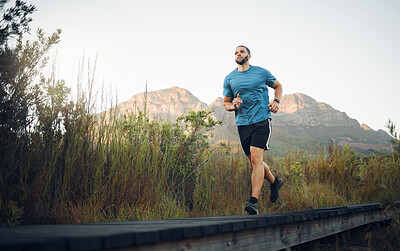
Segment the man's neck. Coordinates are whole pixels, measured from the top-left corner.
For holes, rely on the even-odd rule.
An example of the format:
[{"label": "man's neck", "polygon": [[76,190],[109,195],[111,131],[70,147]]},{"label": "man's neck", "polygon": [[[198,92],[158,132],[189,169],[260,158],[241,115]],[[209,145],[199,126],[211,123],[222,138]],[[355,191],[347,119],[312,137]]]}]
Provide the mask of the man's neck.
[{"label": "man's neck", "polygon": [[246,62],[246,63],[242,65],[238,65],[238,69],[237,67],[238,71],[241,71],[239,72],[247,71],[250,67],[250,66],[248,62]]}]

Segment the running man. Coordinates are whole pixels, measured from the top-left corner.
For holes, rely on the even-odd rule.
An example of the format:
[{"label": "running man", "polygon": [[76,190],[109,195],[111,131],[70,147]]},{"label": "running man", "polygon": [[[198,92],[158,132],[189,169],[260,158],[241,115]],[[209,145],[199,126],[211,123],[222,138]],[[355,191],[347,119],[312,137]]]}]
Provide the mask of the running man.
[{"label": "running man", "polygon": [[[273,204],[279,198],[279,191],[283,184],[283,180],[273,175],[268,166],[263,160],[263,156],[264,150],[269,150],[269,142],[271,134],[271,113],[277,113],[279,109],[279,105],[282,94],[282,86],[276,78],[266,69],[259,67],[250,65],[249,61],[251,58],[250,50],[245,46],[239,45],[235,51],[235,60],[238,67],[225,77],[223,89],[224,103],[225,110],[235,112],[235,119],[242,147],[251,162],[252,170],[251,182],[252,184],[252,195],[249,201],[245,206],[245,211],[249,214],[258,214],[258,200],[264,180],[265,178],[270,184],[270,200]],[[274,88],[274,99],[272,103],[269,103],[269,98],[268,87]]]}]

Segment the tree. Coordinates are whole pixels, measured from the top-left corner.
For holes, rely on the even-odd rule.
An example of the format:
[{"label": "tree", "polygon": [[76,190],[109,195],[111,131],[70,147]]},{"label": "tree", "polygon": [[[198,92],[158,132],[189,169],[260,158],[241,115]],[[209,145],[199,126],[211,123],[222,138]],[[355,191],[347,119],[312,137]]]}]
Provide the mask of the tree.
[{"label": "tree", "polygon": [[[0,224],[4,220],[2,215],[7,215],[6,210],[22,212],[22,210],[13,210],[23,204],[27,198],[23,196],[24,192],[20,182],[23,177],[32,177],[31,173],[36,171],[30,165],[27,155],[31,152],[30,148],[32,139],[30,135],[37,122],[41,123],[49,121],[48,117],[57,119],[56,114],[51,116],[48,106],[56,107],[61,106],[58,93],[67,90],[62,82],[52,85],[47,85],[44,91],[41,87],[44,77],[40,74],[48,61],[47,54],[52,46],[59,42],[61,30],[58,30],[48,37],[40,28],[37,32],[37,41],[24,41],[24,35],[29,32],[29,24],[32,20],[29,16],[37,9],[32,5],[27,5],[24,1],[17,0],[14,7],[5,9],[5,5],[9,0],[0,0],[0,44],[0,168]],[[43,127],[41,132],[49,132],[48,139],[54,131]],[[53,98],[52,102],[43,103],[47,96]]]},{"label": "tree", "polygon": [[3,139],[9,140],[9,134],[12,130],[16,134],[26,125],[26,121],[23,119],[18,121],[17,117],[27,117],[23,115],[27,112],[27,106],[25,101],[29,99],[22,89],[24,89],[13,80],[16,78],[19,67],[18,59],[14,50],[9,47],[7,42],[14,36],[21,36],[25,32],[29,31],[29,23],[32,20],[27,16],[33,13],[35,6],[27,6],[23,1],[16,1],[15,6],[4,11],[4,7],[8,0],[0,0],[0,9],[2,14],[2,18],[0,21],[0,131],[1,143],[4,143]]},{"label": "tree", "polygon": [[[19,36],[25,32],[29,32],[29,24],[32,20],[28,15],[32,14],[36,9],[36,7],[32,5],[27,5],[24,1],[17,0],[14,7],[12,7],[4,11],[2,19],[0,21],[0,46],[2,46],[13,36]],[[5,4],[10,0],[0,0],[0,11],[3,12]]]},{"label": "tree", "polygon": [[389,119],[386,125],[386,126],[388,129],[391,136],[393,137],[390,142],[391,142],[392,146],[393,146],[394,152],[399,153],[400,153],[400,136],[397,130],[396,131],[396,126],[393,121],[392,121]]},{"label": "tree", "polygon": [[193,207],[193,196],[195,185],[196,175],[193,175],[203,163],[199,163],[199,161],[203,160],[209,149],[209,144],[207,140],[209,136],[207,133],[211,131],[216,125],[222,125],[222,121],[218,121],[209,115],[213,112],[210,108],[209,110],[201,110],[196,112],[191,109],[187,115],[183,114],[177,118],[177,122],[184,122],[184,126],[187,133],[185,141],[180,147],[182,148],[179,151],[181,155],[179,159],[182,161],[179,166],[179,171],[183,177],[182,178],[182,182],[178,187],[183,189],[186,204],[191,210]]},{"label": "tree", "polygon": [[[37,9],[32,5],[27,6],[25,2],[17,0],[15,6],[4,11],[3,17],[0,22],[0,136],[0,148],[6,147],[8,142],[13,142],[17,139],[23,140],[29,128],[34,120],[35,108],[35,100],[39,98],[39,94],[35,85],[36,81],[41,69],[47,64],[48,58],[45,56],[53,45],[59,42],[61,30],[58,30],[48,37],[39,29],[37,33],[38,40],[33,42],[27,41],[23,41],[23,35],[29,31],[29,23],[32,19],[27,16]],[[8,41],[15,36],[18,36],[15,46],[11,46]],[[0,8],[3,13],[5,3],[9,0],[0,0]]]}]

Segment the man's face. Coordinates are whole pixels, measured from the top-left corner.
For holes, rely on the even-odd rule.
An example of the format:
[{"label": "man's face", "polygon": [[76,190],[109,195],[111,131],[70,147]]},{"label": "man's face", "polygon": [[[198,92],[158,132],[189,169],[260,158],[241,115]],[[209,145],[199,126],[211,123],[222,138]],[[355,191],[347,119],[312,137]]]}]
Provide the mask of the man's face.
[{"label": "man's face", "polygon": [[237,47],[235,53],[235,60],[237,64],[242,65],[246,63],[249,59],[249,56],[247,52],[246,48],[242,47]]}]

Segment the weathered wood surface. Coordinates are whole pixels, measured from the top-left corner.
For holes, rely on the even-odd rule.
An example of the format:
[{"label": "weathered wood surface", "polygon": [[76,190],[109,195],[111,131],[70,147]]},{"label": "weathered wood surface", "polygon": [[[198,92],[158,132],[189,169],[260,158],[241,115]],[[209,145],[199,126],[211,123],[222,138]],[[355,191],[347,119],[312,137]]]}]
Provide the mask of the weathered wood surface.
[{"label": "weathered wood surface", "polygon": [[103,223],[89,224],[37,225],[0,228],[0,250],[98,250],[111,249],[134,250],[260,250],[278,250],[304,243],[374,222],[389,220],[391,216],[384,211],[378,203],[356,205],[326,208],[286,213],[263,214],[254,216],[244,215],[162,220]]}]

